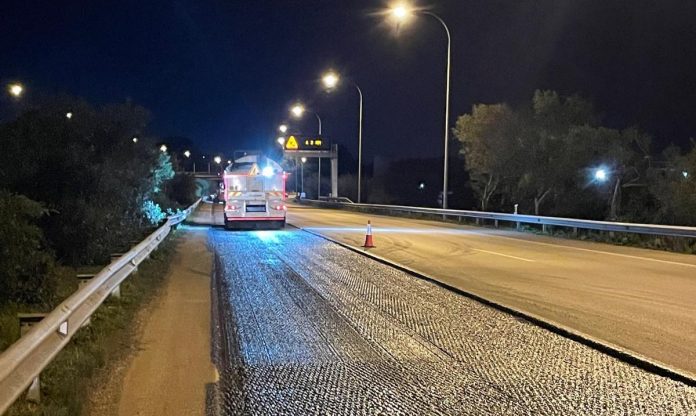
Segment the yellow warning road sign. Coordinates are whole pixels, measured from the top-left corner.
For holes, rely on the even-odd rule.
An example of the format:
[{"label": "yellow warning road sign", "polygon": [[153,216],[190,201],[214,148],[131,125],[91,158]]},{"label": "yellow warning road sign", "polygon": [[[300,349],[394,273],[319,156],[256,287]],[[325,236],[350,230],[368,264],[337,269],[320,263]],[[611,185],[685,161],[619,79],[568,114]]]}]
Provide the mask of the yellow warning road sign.
[{"label": "yellow warning road sign", "polygon": [[297,150],[298,148],[298,143],[295,137],[294,136],[290,136],[286,142],[286,147],[284,147],[288,150]]}]

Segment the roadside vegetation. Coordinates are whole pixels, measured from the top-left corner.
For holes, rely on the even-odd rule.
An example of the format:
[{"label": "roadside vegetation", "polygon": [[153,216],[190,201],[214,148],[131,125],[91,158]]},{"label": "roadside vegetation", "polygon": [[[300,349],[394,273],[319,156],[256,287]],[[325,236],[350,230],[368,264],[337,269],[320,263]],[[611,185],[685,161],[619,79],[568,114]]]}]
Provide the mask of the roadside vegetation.
[{"label": "roadside vegetation", "polygon": [[604,126],[590,102],[577,96],[564,97],[552,91],[537,91],[529,104],[516,108],[503,103],[474,105],[471,113],[459,116],[453,133],[461,146],[460,153],[470,178],[470,185],[478,201],[477,209],[488,211],[512,212],[516,203],[520,213],[590,219],[685,225],[696,225],[696,143],[692,140],[688,150],[670,146],[658,153],[651,147],[651,137],[635,127],[620,130]]},{"label": "roadside vegetation", "polygon": [[[20,312],[49,312],[78,288],[75,273],[100,270],[109,260],[110,253],[127,251],[134,241],[140,241],[170,215],[194,202],[197,197],[193,176],[175,174],[177,162],[158,148],[158,139],[147,134],[148,111],[130,103],[94,107],[80,99],[62,96],[47,98],[28,107],[14,119],[0,124],[0,146],[3,150],[0,166],[0,353],[19,338],[19,326],[16,314]],[[148,296],[166,270],[168,249],[159,251],[124,288],[125,296],[121,301],[111,302],[100,309],[91,326],[80,332],[42,376],[46,403],[36,408],[22,404],[9,414],[75,414],[90,373],[107,359],[114,337],[119,337],[142,300]]]}]

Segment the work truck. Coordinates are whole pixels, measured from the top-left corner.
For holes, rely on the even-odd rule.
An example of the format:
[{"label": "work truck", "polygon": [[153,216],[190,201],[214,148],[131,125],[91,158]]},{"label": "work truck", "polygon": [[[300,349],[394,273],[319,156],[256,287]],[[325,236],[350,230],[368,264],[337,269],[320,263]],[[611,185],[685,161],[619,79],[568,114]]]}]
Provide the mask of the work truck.
[{"label": "work truck", "polygon": [[236,160],[225,168],[223,175],[224,222],[227,229],[265,229],[274,228],[279,229],[285,227],[287,207],[285,203],[286,199],[285,186],[287,174],[277,162],[260,155],[247,155]]}]

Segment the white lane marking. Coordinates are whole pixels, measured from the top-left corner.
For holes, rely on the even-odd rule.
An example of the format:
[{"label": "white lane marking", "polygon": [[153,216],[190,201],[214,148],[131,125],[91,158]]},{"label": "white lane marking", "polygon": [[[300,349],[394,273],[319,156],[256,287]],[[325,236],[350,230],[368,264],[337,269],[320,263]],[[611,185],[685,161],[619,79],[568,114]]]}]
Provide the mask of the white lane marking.
[{"label": "white lane marking", "polygon": [[666,260],[656,259],[649,257],[644,257],[638,256],[604,251],[571,246],[560,244],[554,244],[522,239],[497,235],[486,234],[479,232],[474,232],[480,235],[516,241],[516,242],[529,243],[557,248],[562,248],[602,254],[613,256],[629,258],[640,260],[650,261],[667,264],[696,268],[695,264],[684,263]]},{"label": "white lane marking", "polygon": [[515,256],[509,255],[504,254],[492,251],[485,250],[479,249],[471,249],[474,251],[482,252],[495,255],[506,257],[522,261],[529,262],[535,262],[535,260],[527,259]]}]

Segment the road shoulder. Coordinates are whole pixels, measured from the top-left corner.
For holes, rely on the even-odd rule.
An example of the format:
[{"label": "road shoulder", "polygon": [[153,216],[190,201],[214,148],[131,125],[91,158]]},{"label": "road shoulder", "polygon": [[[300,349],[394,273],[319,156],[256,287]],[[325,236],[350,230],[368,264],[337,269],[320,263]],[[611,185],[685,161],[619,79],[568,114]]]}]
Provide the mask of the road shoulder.
[{"label": "road shoulder", "polygon": [[111,392],[113,402],[111,406],[92,406],[91,414],[136,415],[204,415],[206,411],[206,389],[209,384],[215,382],[215,369],[211,361],[210,298],[210,283],[212,256],[206,245],[207,231],[202,229],[185,229],[172,260],[163,290],[139,316],[140,328],[134,340],[133,353],[115,366],[115,374],[106,390]]}]

